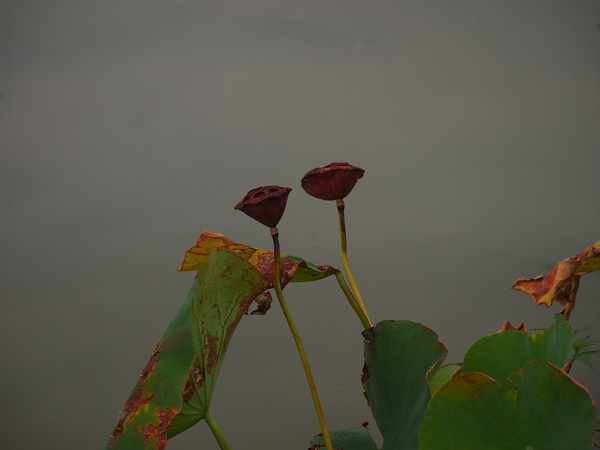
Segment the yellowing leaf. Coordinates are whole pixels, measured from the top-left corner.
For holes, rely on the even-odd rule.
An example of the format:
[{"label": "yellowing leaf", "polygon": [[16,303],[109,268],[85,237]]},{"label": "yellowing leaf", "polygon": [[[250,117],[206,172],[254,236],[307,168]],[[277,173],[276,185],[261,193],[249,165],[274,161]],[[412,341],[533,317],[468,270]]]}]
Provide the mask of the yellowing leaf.
[{"label": "yellowing leaf", "polygon": [[[265,314],[271,303],[271,296],[266,290],[273,286],[273,252],[236,243],[220,234],[204,231],[193,248],[186,252],[179,271],[199,271],[183,305],[167,329],[151,356],[123,409],[124,414],[106,442],[105,449],[142,449],[163,450],[167,440],[207,417],[208,410],[223,359],[235,328],[254,300],[258,306],[251,314]],[[335,268],[328,266],[317,266],[300,258],[288,255],[282,258],[282,284],[292,281],[310,281],[322,279],[337,272]]]},{"label": "yellowing leaf", "polygon": [[576,274],[580,275],[594,271],[600,270],[600,240],[594,246],[586,248],[578,257],[581,257],[579,264],[575,272]]},{"label": "yellowing leaf", "polygon": [[[198,271],[207,263],[210,251],[214,248],[222,248],[234,253],[240,258],[250,263],[259,273],[266,286],[265,290],[273,287],[273,262],[274,256],[273,251],[260,249],[237,243],[221,234],[204,230],[196,244],[185,253],[184,259],[178,270],[183,271]],[[295,256],[284,254],[281,260],[282,286],[284,286],[289,282],[315,281],[331,275],[339,271],[331,266],[318,266]]]},{"label": "yellowing leaf", "polygon": [[180,271],[198,271],[207,263],[211,248],[223,248],[235,253],[241,253],[249,256],[242,259],[248,259],[257,249],[248,246],[243,244],[239,244],[229,239],[223,235],[204,230],[194,246],[188,250],[185,254],[183,262],[177,270]]}]

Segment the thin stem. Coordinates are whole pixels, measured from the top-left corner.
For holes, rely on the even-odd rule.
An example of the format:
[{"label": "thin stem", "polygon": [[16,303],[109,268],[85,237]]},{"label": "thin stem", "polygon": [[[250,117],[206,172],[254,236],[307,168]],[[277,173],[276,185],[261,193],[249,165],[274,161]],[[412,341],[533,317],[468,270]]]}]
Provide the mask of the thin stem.
[{"label": "thin stem", "polygon": [[342,290],[346,296],[352,308],[353,308],[362,324],[365,329],[368,329],[372,327],[372,323],[370,322],[368,318],[358,304],[354,296],[347,285],[340,271],[336,271],[335,274],[337,280]]},{"label": "thin stem", "polygon": [[336,201],[338,212],[340,229],[341,245],[341,256],[343,265],[351,288],[358,305],[359,306],[370,325],[369,328],[372,327],[372,323],[369,317],[365,306],[355,281],[348,261],[347,252],[346,231],[344,210],[345,206],[342,198]]},{"label": "thin stem", "polygon": [[292,318],[283,294],[281,286],[280,269],[280,259],[281,261],[278,233],[276,228],[271,228],[271,232],[274,244],[274,288],[285,317],[293,337],[304,369],[323,436],[327,450],[333,450],[333,446],[328,431],[322,408],[312,373],[302,342],[295,324]]},{"label": "thin stem", "polygon": [[230,448],[226,442],[223,434],[220,428],[217,423],[211,415],[210,415],[208,411],[204,414],[204,419],[207,423],[215,438],[218,443],[221,450],[230,450]]}]

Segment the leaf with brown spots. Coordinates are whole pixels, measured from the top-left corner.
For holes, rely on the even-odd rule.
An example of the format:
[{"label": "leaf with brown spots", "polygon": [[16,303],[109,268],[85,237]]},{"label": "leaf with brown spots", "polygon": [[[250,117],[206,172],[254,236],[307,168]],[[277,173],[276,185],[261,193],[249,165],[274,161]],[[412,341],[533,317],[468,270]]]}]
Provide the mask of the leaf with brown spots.
[{"label": "leaf with brown spots", "polygon": [[111,435],[106,448],[117,449],[163,449],[166,445],[166,440],[190,427],[202,419],[207,412],[222,362],[234,330],[251,303],[266,287],[260,275],[252,265],[226,248],[212,248],[205,260],[185,302],[167,329],[152,355],[124,408],[124,415]]},{"label": "leaf with brown spots", "polygon": [[[122,416],[106,444],[105,449],[164,449],[167,440],[205,418],[228,345],[239,322],[254,300],[258,305],[253,314],[265,314],[271,304],[269,292],[263,292],[273,286],[273,252],[254,248],[234,242],[222,235],[205,231],[194,247],[187,252],[179,270],[198,270],[197,276],[185,301],[160,340],[125,405]],[[287,256],[282,259],[282,282],[319,280],[335,273],[337,269],[327,266],[316,266],[297,257]]]},{"label": "leaf with brown spots", "polygon": [[579,254],[559,262],[548,274],[529,279],[522,278],[518,280],[513,284],[512,289],[522,291],[531,296],[537,305],[544,304],[548,307],[552,305],[555,300],[565,307],[559,312],[568,319],[572,310],[574,309],[576,296],[580,277],[585,274],[593,271],[600,270],[600,239],[593,246],[588,247]]},{"label": "leaf with brown spots", "polygon": [[180,271],[198,271],[208,263],[210,251],[214,248],[219,248],[226,249],[239,255],[247,260],[257,249],[241,244],[236,243],[223,235],[204,230],[194,246],[188,250],[185,254],[183,262],[177,270]]},{"label": "leaf with brown spots", "polygon": [[[186,252],[184,259],[178,270],[183,271],[198,271],[207,263],[210,251],[214,248],[223,248],[235,253],[239,257],[251,263],[260,274],[268,288],[273,288],[273,251],[269,250],[259,249],[235,242],[221,234],[204,230],[200,237],[194,246]],[[297,282],[316,281],[334,274],[339,270],[331,266],[317,266],[301,258],[292,255],[284,254],[281,261],[282,285],[284,286],[289,282]]]}]

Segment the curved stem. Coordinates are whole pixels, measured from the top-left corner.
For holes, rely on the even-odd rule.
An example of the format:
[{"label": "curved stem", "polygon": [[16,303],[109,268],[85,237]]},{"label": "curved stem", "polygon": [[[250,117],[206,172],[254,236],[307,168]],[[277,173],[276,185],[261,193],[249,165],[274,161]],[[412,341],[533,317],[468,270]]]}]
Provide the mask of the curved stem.
[{"label": "curved stem", "polygon": [[221,450],[230,450],[230,448],[226,442],[223,434],[220,428],[217,423],[211,415],[210,415],[208,411],[204,414],[204,419],[207,423],[215,438],[218,443]]},{"label": "curved stem", "polygon": [[368,318],[358,304],[354,296],[347,285],[340,271],[336,271],[335,276],[342,290],[346,296],[352,308],[353,308],[362,324],[365,329],[368,329],[372,327],[372,324]]},{"label": "curved stem", "polygon": [[333,450],[332,443],[328,431],[322,408],[315,383],[313,378],[312,373],[302,342],[282,292],[280,273],[281,272],[280,265],[281,256],[277,229],[272,227],[271,232],[274,244],[274,288],[285,317],[295,342],[306,376],[312,397],[327,450]]},{"label": "curved stem", "polygon": [[345,206],[342,198],[336,201],[338,213],[340,229],[341,245],[341,256],[343,265],[351,288],[358,305],[364,314],[370,325],[369,328],[372,327],[372,323],[369,317],[365,306],[355,281],[348,261],[347,252],[346,231],[344,210]]}]

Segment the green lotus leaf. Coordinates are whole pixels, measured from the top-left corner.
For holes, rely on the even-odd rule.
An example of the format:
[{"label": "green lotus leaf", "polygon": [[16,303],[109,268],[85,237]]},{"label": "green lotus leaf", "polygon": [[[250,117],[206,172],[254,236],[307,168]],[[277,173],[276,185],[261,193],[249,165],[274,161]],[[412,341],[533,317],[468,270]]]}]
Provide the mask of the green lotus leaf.
[{"label": "green lotus leaf", "polygon": [[252,265],[230,250],[215,247],[209,252],[183,305],[170,324],[153,353],[124,408],[124,414],[110,436],[105,448],[116,449],[163,449],[167,439],[185,430],[204,418],[208,408],[223,359],[234,330],[251,303],[264,290],[265,285],[259,274]]},{"label": "green lotus leaf", "polygon": [[431,395],[435,395],[436,392],[447,382],[451,379],[454,372],[461,368],[461,364],[449,364],[441,367],[436,371],[434,375],[430,378],[429,385],[431,391]]},{"label": "green lotus leaf", "polygon": [[366,396],[384,440],[382,450],[399,449],[408,450],[417,449],[418,430],[425,412],[426,407],[431,397],[428,381],[447,354],[446,348],[440,343],[436,334],[431,330],[420,324],[408,321],[382,321],[374,327],[363,332],[365,340],[365,365],[363,371],[363,384]]},{"label": "green lotus leaf", "polygon": [[464,373],[447,382],[430,401],[419,434],[419,450],[466,450],[475,449],[498,450],[591,450],[596,419],[594,405],[589,392],[566,373],[548,362],[539,360],[532,362],[509,378],[509,388],[482,373]]},{"label": "green lotus leaf", "polygon": [[562,315],[557,315],[554,324],[539,334],[527,335],[520,331],[505,331],[481,338],[473,344],[466,354],[463,363],[463,373],[478,372],[484,373],[501,383],[505,383],[508,376],[518,371],[531,361],[539,359],[547,361],[561,368],[568,362],[573,352],[573,344],[576,332],[569,324]]}]

